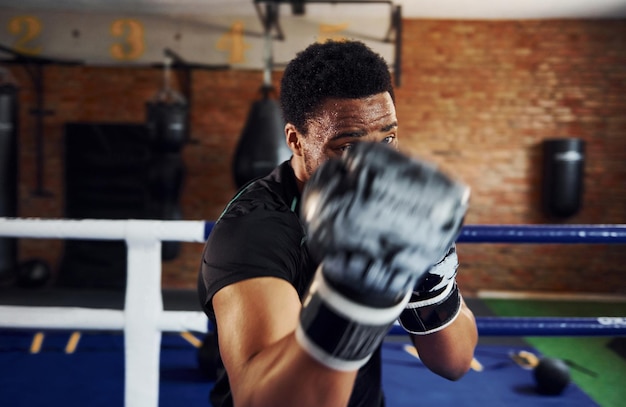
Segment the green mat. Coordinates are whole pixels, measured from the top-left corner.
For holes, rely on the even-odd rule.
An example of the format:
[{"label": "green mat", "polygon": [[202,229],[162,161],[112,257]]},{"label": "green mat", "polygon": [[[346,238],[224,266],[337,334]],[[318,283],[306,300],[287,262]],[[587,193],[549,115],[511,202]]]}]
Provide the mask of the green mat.
[{"label": "green mat", "polygon": [[[615,343],[626,338],[600,337],[524,337],[526,341],[543,355],[560,358],[570,363],[571,367],[572,380],[602,407],[621,407],[626,406],[626,359],[615,350]],[[595,302],[587,301],[482,299],[496,316],[509,317],[521,316],[538,317],[543,316],[572,317],[590,317],[603,316],[622,317],[626,316],[626,302]]]}]

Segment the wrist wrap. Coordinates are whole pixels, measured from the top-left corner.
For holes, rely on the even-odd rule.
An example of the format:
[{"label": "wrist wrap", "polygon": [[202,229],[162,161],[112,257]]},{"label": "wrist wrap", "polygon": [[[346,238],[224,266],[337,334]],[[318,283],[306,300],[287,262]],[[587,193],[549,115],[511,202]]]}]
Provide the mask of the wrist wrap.
[{"label": "wrist wrap", "polygon": [[417,335],[424,335],[436,332],[443,329],[452,323],[460,313],[461,305],[461,297],[455,280],[451,280],[449,284],[425,297],[413,293],[409,302],[404,310],[400,315],[399,320],[400,325],[408,332]]},{"label": "wrist wrap", "polygon": [[352,301],[328,284],[324,278],[321,265],[318,270],[304,302],[300,317],[300,323],[296,331],[296,338],[303,349],[319,362],[335,370],[348,371],[357,370],[366,363],[387,334],[391,326],[405,306],[410,296],[410,292],[396,305],[386,308],[378,308],[372,307]]}]

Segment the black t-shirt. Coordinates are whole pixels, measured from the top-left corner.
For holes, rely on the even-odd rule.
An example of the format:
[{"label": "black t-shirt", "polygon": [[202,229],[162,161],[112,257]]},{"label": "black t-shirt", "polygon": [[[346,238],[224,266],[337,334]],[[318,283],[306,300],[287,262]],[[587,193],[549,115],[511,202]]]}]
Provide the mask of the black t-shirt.
[{"label": "black t-shirt", "polygon": [[[288,161],[279,166],[269,175],[246,185],[235,195],[213,227],[204,249],[198,283],[198,291],[201,303],[212,324],[216,326],[215,316],[212,306],[212,296],[223,287],[244,280],[259,277],[273,277],[285,279],[295,288],[302,299],[318,265],[309,256],[304,228],[299,218],[299,207],[300,195],[293,170]],[[359,371],[349,405],[351,407],[379,407],[384,404],[381,386],[381,352],[379,347],[367,364]],[[232,398],[226,372],[220,362],[217,379],[209,398],[215,407],[232,407]]]}]

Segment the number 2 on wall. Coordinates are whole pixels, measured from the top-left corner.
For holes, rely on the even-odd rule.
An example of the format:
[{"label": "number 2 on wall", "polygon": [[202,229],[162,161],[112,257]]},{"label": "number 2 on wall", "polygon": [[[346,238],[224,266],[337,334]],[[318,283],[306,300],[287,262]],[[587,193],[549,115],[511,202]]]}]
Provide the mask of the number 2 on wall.
[{"label": "number 2 on wall", "polygon": [[16,16],[9,21],[8,30],[11,34],[18,36],[17,40],[15,41],[14,48],[17,51],[25,54],[34,55],[41,53],[42,47],[40,46],[35,46],[29,43],[38,37],[42,30],[42,25],[40,20],[33,16]]},{"label": "number 2 on wall", "polygon": [[132,19],[120,19],[114,21],[111,25],[111,34],[116,37],[122,37],[123,42],[114,43],[110,48],[110,52],[112,57],[117,60],[133,60],[138,58],[143,54],[145,49],[144,36],[144,30],[143,26],[139,21]]}]

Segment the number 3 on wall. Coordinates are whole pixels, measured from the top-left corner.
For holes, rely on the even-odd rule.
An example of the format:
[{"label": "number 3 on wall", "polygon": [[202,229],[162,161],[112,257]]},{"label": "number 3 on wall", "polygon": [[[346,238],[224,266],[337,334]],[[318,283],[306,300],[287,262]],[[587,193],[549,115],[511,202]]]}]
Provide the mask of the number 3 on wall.
[{"label": "number 3 on wall", "polygon": [[144,30],[143,26],[139,21],[132,19],[120,19],[114,21],[111,25],[111,34],[116,37],[121,37],[123,41],[122,42],[114,43],[110,48],[110,52],[112,57],[117,60],[133,60],[139,58],[143,54],[145,49],[144,36]]},{"label": "number 3 on wall", "polygon": [[42,26],[41,22],[38,18],[31,16],[16,16],[9,21],[8,26],[8,31],[12,34],[18,36],[18,37],[14,44],[14,49],[17,51],[25,54],[34,55],[41,53],[42,47],[40,46],[34,46],[29,43],[38,37],[42,30]]}]

